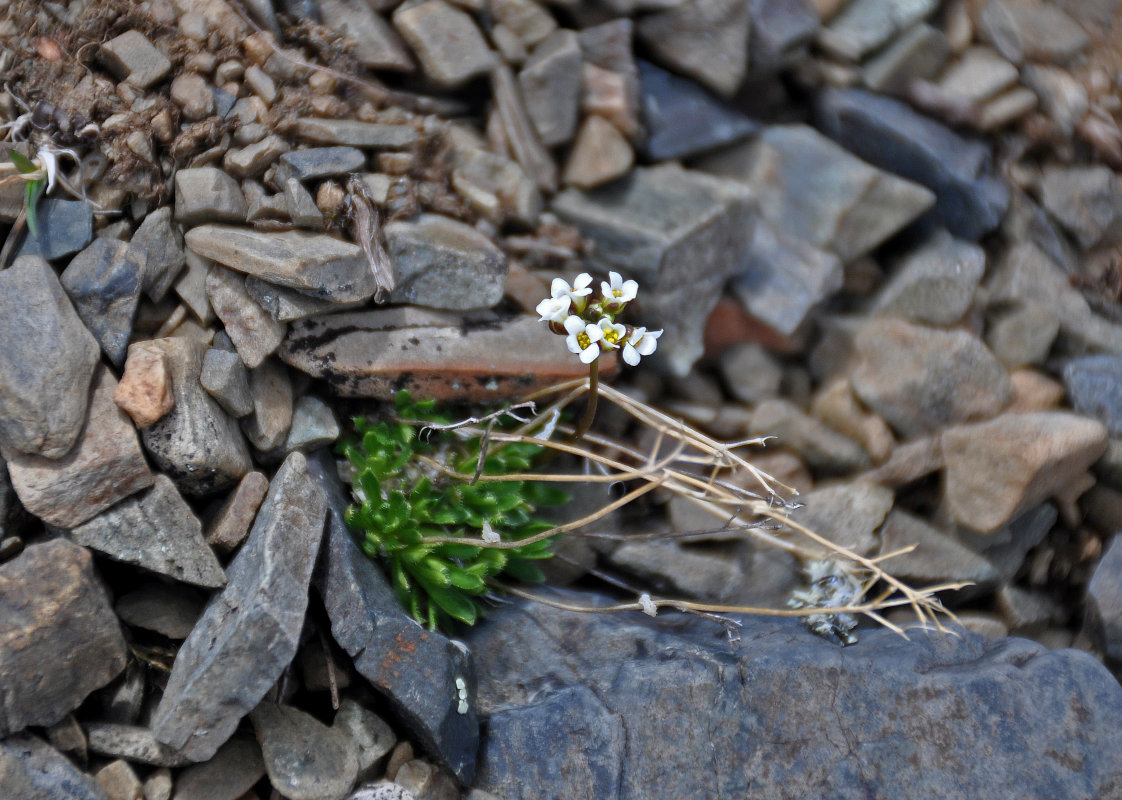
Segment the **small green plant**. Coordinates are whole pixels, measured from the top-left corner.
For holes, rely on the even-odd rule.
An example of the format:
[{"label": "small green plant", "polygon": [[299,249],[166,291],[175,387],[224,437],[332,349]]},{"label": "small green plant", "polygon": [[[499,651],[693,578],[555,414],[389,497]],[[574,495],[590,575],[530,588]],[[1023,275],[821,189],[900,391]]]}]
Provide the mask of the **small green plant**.
[{"label": "small green plant", "polygon": [[19,173],[19,178],[25,181],[24,206],[24,212],[28,229],[33,236],[38,236],[37,216],[36,211],[38,200],[54,179],[53,170],[49,176],[47,170],[37,164],[16,150],[8,150],[8,157]]},{"label": "small green plant", "polygon": [[[550,541],[538,536],[554,526],[538,516],[539,509],[566,503],[569,495],[555,486],[539,481],[478,479],[528,471],[545,451],[544,446],[528,442],[508,442],[486,447],[487,431],[466,433],[432,402],[415,402],[404,392],[397,396],[395,417],[380,421],[355,418],[356,438],[341,444],[339,450],[353,468],[353,492],[356,502],[347,512],[347,524],[360,535],[363,551],[383,564],[396,594],[413,617],[431,629],[450,627],[454,619],[472,625],[484,610],[478,598],[491,590],[489,580],[501,576],[538,583],[544,577],[534,561],[551,557]],[[515,543],[531,537],[538,537],[521,547]]]}]

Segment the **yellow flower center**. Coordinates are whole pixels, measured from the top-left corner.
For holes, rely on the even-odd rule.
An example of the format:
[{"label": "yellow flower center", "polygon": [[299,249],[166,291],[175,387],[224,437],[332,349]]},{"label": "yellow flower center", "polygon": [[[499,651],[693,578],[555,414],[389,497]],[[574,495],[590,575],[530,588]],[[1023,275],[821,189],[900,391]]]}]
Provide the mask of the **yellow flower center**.
[{"label": "yellow flower center", "polygon": [[613,289],[612,291],[614,296],[617,298],[622,297],[623,293],[624,292],[620,289]]},{"label": "yellow flower center", "polygon": [[613,328],[610,328],[605,330],[603,338],[611,344],[616,344],[619,340],[619,335],[617,330]]},{"label": "yellow flower center", "polygon": [[579,346],[582,350],[586,349],[590,346],[591,342],[589,335],[583,331],[577,334],[576,339]]}]

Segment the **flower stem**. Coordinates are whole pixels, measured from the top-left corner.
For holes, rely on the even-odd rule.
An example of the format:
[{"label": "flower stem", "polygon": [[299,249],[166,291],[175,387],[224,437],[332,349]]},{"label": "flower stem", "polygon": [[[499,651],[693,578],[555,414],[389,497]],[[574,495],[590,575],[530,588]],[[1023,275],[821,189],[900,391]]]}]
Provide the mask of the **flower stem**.
[{"label": "flower stem", "polygon": [[573,441],[579,440],[588,430],[595,416],[598,400],[598,359],[592,361],[589,367],[589,397],[585,412],[579,424],[572,437]]}]

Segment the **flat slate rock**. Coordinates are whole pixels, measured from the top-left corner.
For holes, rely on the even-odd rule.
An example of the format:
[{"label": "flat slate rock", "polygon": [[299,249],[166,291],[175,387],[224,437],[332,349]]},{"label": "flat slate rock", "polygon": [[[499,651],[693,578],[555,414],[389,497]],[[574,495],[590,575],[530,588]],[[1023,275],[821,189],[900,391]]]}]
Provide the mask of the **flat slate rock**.
[{"label": "flat slate rock", "polygon": [[98,342],[83,324],[52,269],[41,257],[18,258],[11,267],[0,273],[0,445],[10,450],[57,459],[71,450],[83,427],[89,398],[89,388],[99,357]]},{"label": "flat slate rock", "polygon": [[1073,359],[1064,366],[1063,380],[1072,404],[1076,410],[1093,417],[1104,423],[1112,435],[1122,435],[1122,357],[1107,355],[1094,355]]},{"label": "flat slate rock", "polygon": [[120,597],[116,602],[114,608],[123,622],[129,625],[155,631],[171,639],[180,641],[186,638],[202,614],[204,603],[200,594],[196,591],[182,585],[159,583],[149,583]]},{"label": "flat slate rock", "polygon": [[109,360],[118,367],[123,366],[141,291],[147,253],[117,239],[99,238],[73,257],[61,277],[61,282],[74,304],[78,315],[98,341]]},{"label": "flat slate rock", "polygon": [[201,225],[188,232],[185,237],[187,247],[194,252],[230,268],[278,285],[297,290],[314,297],[341,303],[365,301],[373,295],[377,287],[373,274],[359,246],[327,235],[302,231],[264,232],[248,228],[220,225]]},{"label": "flat slate rock", "polygon": [[85,724],[90,752],[111,758],[117,758],[158,767],[181,767],[190,764],[193,760],[176,750],[156,740],[150,728],[137,725],[99,722]]},{"label": "flat slate rock", "polygon": [[308,587],[323,531],[327,505],[322,491],[309,477],[304,455],[293,452],[278,470],[245,544],[228,567],[226,588],[212,598],[199,622],[179,651],[162,699],[153,717],[152,728],[158,741],[182,751],[191,761],[209,760],[276,681],[295,655],[308,603]]},{"label": "flat slate rock", "polygon": [[88,522],[71,530],[71,536],[78,543],[98,551],[116,560],[137,565],[183,582],[211,589],[225,586],[225,575],[216,557],[203,538],[201,524],[169,478],[163,475],[157,475],[153,486],[143,493],[124,500]]},{"label": "flat slate rock", "polygon": [[206,292],[211,305],[246,366],[252,369],[257,367],[274,352],[284,338],[286,326],[272,318],[246,291],[246,275],[213,265],[206,278]]},{"label": "flat slate rock", "polygon": [[42,198],[37,206],[38,226],[37,237],[27,233],[16,252],[16,257],[36,255],[51,261],[79,252],[93,240],[93,210],[90,204],[81,200],[67,200],[55,197]]},{"label": "flat slate rock", "polygon": [[[733,648],[712,624],[665,613],[650,621],[638,613],[606,615],[567,612],[517,600],[501,607],[465,637],[479,663],[479,703],[486,722],[475,786],[510,800],[557,798],[723,797],[754,798],[982,797],[1011,800],[1114,796],[1122,784],[1122,753],[1117,746],[1117,730],[1122,721],[1122,687],[1096,659],[1075,650],[1052,651],[1023,639],[985,640],[964,630],[955,636],[912,629],[908,641],[887,630],[864,631],[858,644],[846,649],[811,635],[797,621],[742,617],[741,644]],[[588,602],[597,599],[566,592],[562,599]]]},{"label": "flat slate rock", "polygon": [[985,270],[985,251],[974,243],[953,237],[943,229],[939,229],[897,261],[890,278],[885,281],[874,302],[873,309],[878,315],[903,317],[921,323],[949,326],[961,320],[973,302],[974,296]]},{"label": "flat slate rock", "polygon": [[112,800],[94,777],[80,770],[68,759],[40,738],[27,734],[21,734],[0,741],[0,796],[22,800]]},{"label": "flat slate rock", "polygon": [[89,693],[107,684],[125,668],[127,653],[126,644],[107,596],[93,568],[90,552],[60,538],[40,544],[29,545],[20,555],[0,566],[0,686],[0,736],[7,736],[29,725],[46,726],[56,723],[81,704]]},{"label": "flat slate rock", "polygon": [[472,664],[467,652],[439,633],[426,631],[404,611],[381,570],[359,547],[343,520],[348,502],[329,451],[321,450],[309,460],[309,474],[327,495],[330,510],[327,537],[314,581],[330,618],[332,636],[355,661],[356,670],[387,697],[395,714],[399,716],[426,751],[451,770],[462,783],[470,784],[474,775],[479,729],[473,705],[461,712],[456,679],[462,679],[471,696],[475,680]]},{"label": "flat slate rock", "polygon": [[259,745],[251,738],[244,736],[235,736],[225,743],[210,760],[186,768],[177,777],[175,787],[175,800],[237,800],[247,793],[266,772]]}]

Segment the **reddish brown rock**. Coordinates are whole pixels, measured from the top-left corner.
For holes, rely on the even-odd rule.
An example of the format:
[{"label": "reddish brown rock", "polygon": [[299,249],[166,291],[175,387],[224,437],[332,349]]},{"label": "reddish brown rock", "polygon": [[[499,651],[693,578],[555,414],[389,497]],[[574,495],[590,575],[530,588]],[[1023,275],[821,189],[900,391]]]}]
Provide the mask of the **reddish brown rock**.
[{"label": "reddish brown rock", "polygon": [[146,349],[141,345],[130,349],[122,377],[113,396],[114,402],[131,417],[138,428],[144,428],[153,424],[170,412],[174,406],[170,374],[166,357],[163,351]]},{"label": "reddish brown rock", "polygon": [[211,521],[205,535],[207,544],[219,552],[228,552],[238,547],[244,540],[268,489],[268,480],[262,472],[253,471],[244,476]]},{"label": "reddish brown rock", "polygon": [[623,176],[634,165],[634,152],[624,136],[606,119],[593,115],[586,118],[578,133],[562,177],[563,182],[584,189],[591,188]]}]

